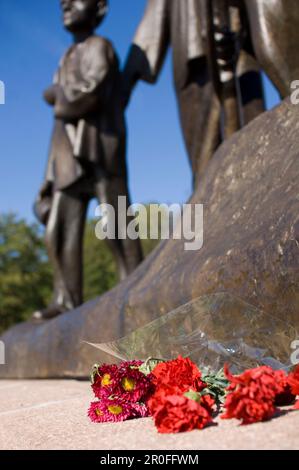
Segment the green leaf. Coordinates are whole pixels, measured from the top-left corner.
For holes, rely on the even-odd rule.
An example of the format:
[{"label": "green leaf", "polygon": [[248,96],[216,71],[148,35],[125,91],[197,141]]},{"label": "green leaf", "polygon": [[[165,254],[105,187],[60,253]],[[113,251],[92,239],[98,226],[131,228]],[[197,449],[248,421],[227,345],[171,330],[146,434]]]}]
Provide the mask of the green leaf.
[{"label": "green leaf", "polygon": [[197,402],[200,402],[201,398],[201,394],[192,390],[187,391],[189,392],[184,393],[184,396],[187,397],[187,398]]},{"label": "green leaf", "polygon": [[154,358],[150,357],[139,367],[139,371],[143,373],[144,375],[148,375],[154,370],[157,365],[166,361],[162,359]]},{"label": "green leaf", "polygon": [[213,396],[218,404],[223,404],[225,400],[227,392],[226,390],[229,384],[229,383],[225,376],[223,368],[217,372],[218,373],[213,372],[208,369],[204,369],[202,375],[202,380],[208,385],[201,393],[203,396],[208,394]]},{"label": "green leaf", "polygon": [[92,367],[90,378],[92,386],[95,382],[95,377],[98,373],[99,366],[100,365],[96,364]]}]

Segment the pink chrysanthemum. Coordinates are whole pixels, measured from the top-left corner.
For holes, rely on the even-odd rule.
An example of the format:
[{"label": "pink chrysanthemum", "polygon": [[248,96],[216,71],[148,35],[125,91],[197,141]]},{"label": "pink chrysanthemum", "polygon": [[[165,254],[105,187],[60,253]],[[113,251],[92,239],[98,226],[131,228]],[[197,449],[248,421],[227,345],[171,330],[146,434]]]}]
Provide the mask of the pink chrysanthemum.
[{"label": "pink chrysanthemum", "polygon": [[96,397],[100,399],[107,398],[112,395],[116,394],[118,387],[118,383],[117,376],[118,368],[116,364],[110,365],[104,364],[98,368],[93,377],[94,383],[93,381],[92,388],[94,393]]},{"label": "pink chrysanthemum", "polygon": [[99,401],[95,402],[91,402],[90,406],[88,410],[88,415],[92,422],[96,422],[101,423],[99,422],[104,422],[104,414],[102,410],[101,403],[102,402]]},{"label": "pink chrysanthemum", "polygon": [[147,404],[145,403],[133,403],[132,406],[134,409],[136,418],[143,418],[148,417],[150,416],[150,412]]},{"label": "pink chrysanthemum", "polygon": [[147,376],[141,372],[140,372],[138,368],[142,363],[141,361],[131,361],[123,363],[119,366],[117,375],[117,379],[119,390],[116,394],[126,401],[134,402],[135,403],[140,401],[145,402],[147,399],[152,389],[152,380],[150,375]]},{"label": "pink chrysanthemum", "polygon": [[133,405],[122,400],[116,398],[114,399],[103,399],[97,402],[92,402],[88,411],[88,415],[92,421],[97,423],[110,422],[118,422],[127,420],[136,417],[136,411]]}]

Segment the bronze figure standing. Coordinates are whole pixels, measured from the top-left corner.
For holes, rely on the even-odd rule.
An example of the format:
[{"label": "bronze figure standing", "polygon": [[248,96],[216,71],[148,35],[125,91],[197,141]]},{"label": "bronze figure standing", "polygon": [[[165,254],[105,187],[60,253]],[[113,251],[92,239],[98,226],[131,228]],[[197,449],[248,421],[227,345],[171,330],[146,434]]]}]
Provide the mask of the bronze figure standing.
[{"label": "bronze figure standing", "polygon": [[[221,141],[220,104],[212,82],[209,64],[208,21],[205,4],[205,0],[148,0],[145,13],[134,38],[127,60],[124,72],[124,77],[126,101],[129,101],[131,93],[139,79],[151,83],[156,83],[168,50],[172,46],[174,79],[183,133],[193,173],[195,184],[199,181],[204,172],[209,161]],[[255,61],[246,51],[242,49],[237,66],[241,93],[243,122],[247,123],[264,110],[263,91],[259,69]]]},{"label": "bronze figure standing", "polygon": [[[225,120],[224,126],[228,129],[229,136],[243,124],[239,118],[239,110],[242,103],[236,87],[234,95],[223,93],[225,89],[233,88],[233,77],[224,84],[219,78],[222,72],[226,73],[230,66],[234,67],[238,61],[238,57],[243,47],[255,59],[268,76],[280,94],[281,98],[285,98],[291,94],[291,83],[299,78],[299,61],[297,52],[299,35],[298,33],[299,15],[298,1],[294,0],[205,0],[206,14],[210,26],[209,45],[210,69],[212,73],[214,88],[220,99]],[[232,17],[231,13],[234,9],[239,11],[240,24],[238,34],[234,34],[231,22]],[[234,106],[231,105],[234,98]],[[229,38],[233,39],[230,44]]]},{"label": "bronze figure standing", "polygon": [[[51,318],[67,310],[73,309],[82,303],[82,243],[87,207],[91,198],[96,197],[102,203],[107,203],[113,206],[116,212],[116,233],[126,230],[126,219],[123,227],[118,227],[118,196],[125,196],[127,207],[131,204],[127,182],[126,155],[126,128],[123,108],[121,80],[118,58],[111,43],[102,37],[95,35],[94,31],[104,18],[107,8],[107,0],[61,0],[65,28],[73,35],[74,42],[62,59],[53,84],[45,93],[45,99],[54,109],[55,121],[50,153],[44,184],[41,189],[35,209],[46,226],[46,242],[50,260],[54,268],[54,301],[47,309],[34,313],[35,318]],[[140,240],[120,239],[107,240],[117,261],[120,279],[123,279],[135,269],[142,259]]]}]

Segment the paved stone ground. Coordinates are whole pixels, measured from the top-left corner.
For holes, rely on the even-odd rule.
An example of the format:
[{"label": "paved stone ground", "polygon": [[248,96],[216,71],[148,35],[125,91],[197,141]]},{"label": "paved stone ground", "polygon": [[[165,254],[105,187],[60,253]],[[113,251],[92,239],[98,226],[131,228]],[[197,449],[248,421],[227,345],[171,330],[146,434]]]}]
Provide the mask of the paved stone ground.
[{"label": "paved stone ground", "polygon": [[53,449],[124,450],[128,449],[157,450],[174,450],[237,449],[299,449],[299,412],[291,411],[269,422],[247,426],[239,426],[237,422],[219,420],[217,425],[198,431],[176,435],[158,435],[151,419],[142,419],[114,424],[92,424],[85,414],[92,397],[88,382],[71,381],[0,381],[0,449],[12,450],[27,449],[39,450],[46,449]]}]

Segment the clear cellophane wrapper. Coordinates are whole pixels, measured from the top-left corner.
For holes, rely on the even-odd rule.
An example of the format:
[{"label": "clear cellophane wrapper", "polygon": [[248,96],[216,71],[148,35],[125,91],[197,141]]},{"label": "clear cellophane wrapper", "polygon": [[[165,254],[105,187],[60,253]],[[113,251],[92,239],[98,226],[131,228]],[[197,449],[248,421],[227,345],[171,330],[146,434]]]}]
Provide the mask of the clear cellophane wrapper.
[{"label": "clear cellophane wrapper", "polygon": [[268,314],[263,311],[228,293],[218,293],[197,298],[173,310],[118,340],[106,343],[98,344],[88,343],[93,346],[119,359],[126,360],[140,359],[145,360],[150,357],[159,358],[167,360],[173,359],[180,355],[191,358],[200,367],[217,371],[221,369],[226,362],[230,365],[232,372],[236,373],[260,365],[267,365],[277,369],[287,369],[291,367],[292,344],[298,337],[295,328],[287,322]]}]

